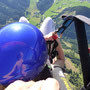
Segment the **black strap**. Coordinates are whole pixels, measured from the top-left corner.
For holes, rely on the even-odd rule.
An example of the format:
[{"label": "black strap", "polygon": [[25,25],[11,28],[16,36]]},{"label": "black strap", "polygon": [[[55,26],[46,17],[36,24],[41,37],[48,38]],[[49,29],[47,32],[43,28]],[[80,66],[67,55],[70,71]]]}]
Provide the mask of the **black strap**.
[{"label": "black strap", "polygon": [[34,81],[44,80],[50,77],[52,78],[52,75],[51,70],[48,66],[47,64],[45,67],[35,79],[34,77]]},{"label": "black strap", "polygon": [[56,48],[58,45],[58,44],[56,40],[54,40],[54,44],[52,48],[51,55],[52,53],[52,59],[56,56],[58,55],[58,51],[57,53]]},{"label": "black strap", "polygon": [[[47,41],[48,52],[50,61],[51,64],[53,62],[52,59],[59,54],[58,53],[56,50],[56,46],[57,48],[58,44],[56,40],[52,41]],[[51,46],[52,44],[52,48],[51,50]]]}]

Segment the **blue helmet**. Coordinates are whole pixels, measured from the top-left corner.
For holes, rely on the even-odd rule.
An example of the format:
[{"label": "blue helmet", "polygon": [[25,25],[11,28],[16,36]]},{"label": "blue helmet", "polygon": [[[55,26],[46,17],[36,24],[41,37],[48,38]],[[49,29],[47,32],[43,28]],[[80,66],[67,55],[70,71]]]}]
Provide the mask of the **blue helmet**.
[{"label": "blue helmet", "polygon": [[0,30],[0,84],[7,85],[12,82],[18,79],[25,80],[30,80],[35,78],[43,69],[46,63],[47,57],[47,51],[45,39],[43,37],[42,33],[34,26],[32,24],[26,23],[16,22],[18,23],[13,23],[8,25],[4,27]]}]

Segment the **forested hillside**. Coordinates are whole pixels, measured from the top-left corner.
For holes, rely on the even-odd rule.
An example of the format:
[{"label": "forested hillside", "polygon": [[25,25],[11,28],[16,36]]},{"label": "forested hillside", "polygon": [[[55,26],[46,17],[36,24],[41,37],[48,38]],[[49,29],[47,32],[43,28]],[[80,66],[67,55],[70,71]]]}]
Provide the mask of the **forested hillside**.
[{"label": "forested hillside", "polygon": [[29,7],[30,1],[31,0],[0,0],[0,27],[1,27],[7,23],[10,23],[7,21],[14,22],[12,21],[17,21],[21,15],[22,16],[25,15],[25,10]]},{"label": "forested hillside", "polygon": [[39,2],[37,2],[37,7],[41,14],[44,14],[45,12],[46,11],[51,7],[54,2],[54,0],[39,0]]}]

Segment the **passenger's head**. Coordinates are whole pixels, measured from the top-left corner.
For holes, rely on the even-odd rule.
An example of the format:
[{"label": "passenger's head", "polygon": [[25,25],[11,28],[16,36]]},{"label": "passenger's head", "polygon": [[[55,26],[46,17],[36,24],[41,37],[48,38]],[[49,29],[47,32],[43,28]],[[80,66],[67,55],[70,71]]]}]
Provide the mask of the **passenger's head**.
[{"label": "passenger's head", "polygon": [[8,25],[4,27],[0,30],[0,84],[6,85],[18,79],[25,80],[31,80],[35,78],[43,69],[45,65],[47,57],[47,52],[46,43],[41,32],[34,26],[30,24],[26,23],[22,23],[18,22],[19,23],[13,23]]},{"label": "passenger's head", "polygon": [[50,32],[54,32],[55,30],[55,26],[54,22],[51,17],[47,17],[43,22],[40,28],[40,31],[44,34],[42,35],[46,35],[50,33]]}]

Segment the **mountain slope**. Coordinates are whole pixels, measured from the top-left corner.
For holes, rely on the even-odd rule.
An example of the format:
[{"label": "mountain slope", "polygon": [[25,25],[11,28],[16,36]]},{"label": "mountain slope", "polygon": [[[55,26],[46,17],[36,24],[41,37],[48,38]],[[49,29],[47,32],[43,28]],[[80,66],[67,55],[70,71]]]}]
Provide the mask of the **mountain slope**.
[{"label": "mountain slope", "polygon": [[13,21],[17,21],[21,15],[22,16],[25,15],[25,10],[29,7],[30,1],[31,0],[0,0],[0,26],[4,25],[5,24],[10,20],[13,22]]},{"label": "mountain slope", "polygon": [[[28,8],[27,13],[30,15],[26,15],[27,17],[30,21],[30,22],[38,27],[40,27],[40,25],[44,19],[44,18],[49,16],[53,18],[54,19],[55,17],[55,22],[59,21],[57,24],[61,25],[60,24],[60,19],[59,19],[62,14],[74,15],[80,12],[80,14],[84,13],[86,10],[81,8],[84,7],[88,8],[88,11],[90,11],[89,7],[90,9],[90,3],[86,2],[88,1],[73,0],[54,0],[53,2],[53,0],[47,4],[48,0],[34,0],[36,1],[30,0],[31,4],[29,7],[29,10]],[[73,9],[76,7],[78,6],[78,8],[77,9]],[[32,1],[35,3],[34,5],[32,2]],[[32,8],[32,4],[33,6],[35,8]],[[87,16],[89,17],[88,13]],[[80,10],[82,9],[82,11]],[[66,11],[67,10],[69,11]]]},{"label": "mountain slope", "polygon": [[44,14],[44,12],[48,10],[52,5],[54,2],[54,0],[39,0],[39,2],[37,2],[37,9],[41,12],[39,13]]},{"label": "mountain slope", "polygon": [[[58,15],[58,13],[62,12],[64,9],[72,7],[80,6],[84,6],[90,8],[90,3],[86,2],[82,2],[82,3],[78,0],[55,0],[55,2],[52,6],[52,7],[48,9],[45,13],[46,16],[51,16],[55,15],[53,16]],[[65,13],[67,13],[66,11]]]}]

